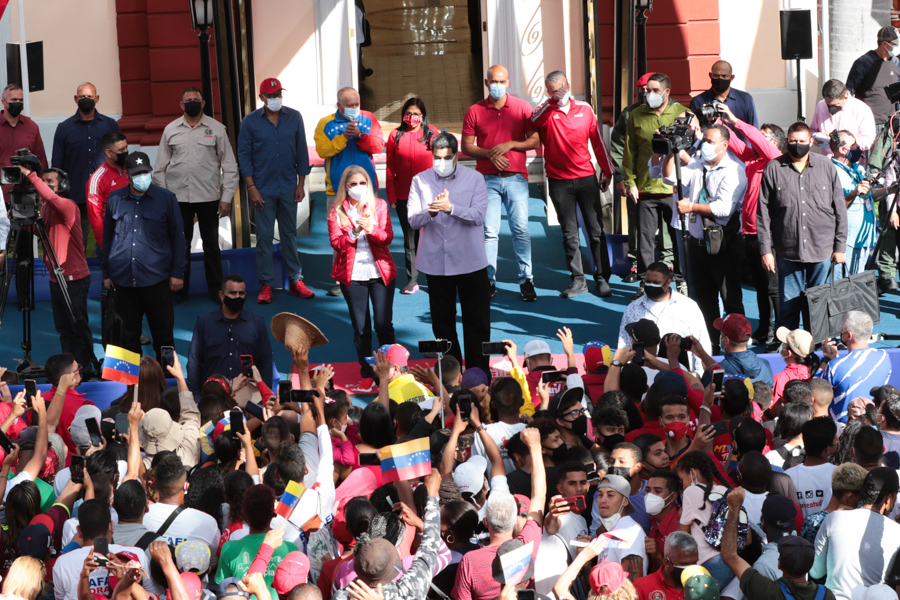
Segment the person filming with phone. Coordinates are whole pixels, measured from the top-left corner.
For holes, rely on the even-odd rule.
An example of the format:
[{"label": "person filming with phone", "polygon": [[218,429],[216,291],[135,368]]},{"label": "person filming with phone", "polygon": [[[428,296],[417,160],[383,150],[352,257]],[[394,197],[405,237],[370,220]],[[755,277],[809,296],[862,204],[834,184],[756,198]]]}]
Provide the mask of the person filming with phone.
[{"label": "person filming with phone", "polygon": [[[187,365],[189,389],[197,396],[203,384],[212,374],[222,374],[232,380],[242,374],[253,380],[252,366],[256,366],[264,382],[271,388],[273,372],[273,356],[267,323],[260,315],[243,309],[247,295],[245,279],[237,274],[229,274],[223,280],[219,295],[221,306],[198,317],[192,335]],[[250,375],[246,373],[240,358],[248,355],[252,358]]]}]

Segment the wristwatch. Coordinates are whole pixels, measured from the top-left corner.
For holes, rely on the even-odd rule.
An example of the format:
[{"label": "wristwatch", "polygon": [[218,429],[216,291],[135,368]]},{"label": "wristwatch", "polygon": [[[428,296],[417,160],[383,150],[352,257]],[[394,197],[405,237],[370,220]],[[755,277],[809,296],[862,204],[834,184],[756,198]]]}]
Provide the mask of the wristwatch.
[{"label": "wristwatch", "polygon": [[482,423],[476,430],[476,432],[486,431],[486,426]]},{"label": "wristwatch", "polygon": [[623,367],[623,363],[619,360],[618,359],[614,359],[611,363],[611,366],[621,368]]}]

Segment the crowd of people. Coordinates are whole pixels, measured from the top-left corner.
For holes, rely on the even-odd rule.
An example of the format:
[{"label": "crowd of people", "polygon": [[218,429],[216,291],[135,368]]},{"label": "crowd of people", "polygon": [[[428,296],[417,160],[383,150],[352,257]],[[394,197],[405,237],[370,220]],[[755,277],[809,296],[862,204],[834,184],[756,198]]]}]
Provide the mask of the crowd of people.
[{"label": "crowd of people", "polygon": [[[638,101],[621,112],[608,146],[591,105],[573,98],[566,74],[555,70],[545,77],[547,100],[535,108],[508,93],[509,72],[494,64],[483,81],[490,95],[467,110],[460,139],[429,124],[424,100],[410,97],[402,106],[402,124],[386,136],[353,87],[339,89],[335,112],[320,119],[313,134],[316,152],[325,161],[328,235],[334,251],[330,295],[345,298],[361,376],[374,378],[379,396],[362,409],[335,385],[330,364],[310,369],[310,353],[328,340],[313,323],[287,311],[270,322],[246,309],[247,281],[222,271],[217,219],[228,216],[241,178],[254,209],[259,304],[275,301],[273,249],[277,221],[289,295],[309,299],[296,242],[296,204],[305,201],[310,162],[303,116],[285,105],[281,81],[265,78],[258,91],[262,106],[243,119],[235,154],[222,124],[205,114],[202,91],[188,87],[179,98],[183,114],[165,128],[155,163],[143,151],[131,152],[115,121],[97,112],[98,90],[87,82],[76,90],[77,113],[58,127],[49,169],[35,122],[22,114],[22,89],[10,84],[0,96],[0,165],[21,147],[35,154],[19,168],[39,199],[39,212],[59,257],[64,284],[51,272],[54,323],[63,349],[43,365],[52,388],[42,395],[16,394],[0,379],[0,485],[3,501],[0,555],[1,597],[31,600],[249,599],[468,600],[554,598],[558,600],[896,599],[899,587],[900,390],[891,385],[891,356],[871,346],[873,316],[853,309],[843,319],[840,339],[818,340],[800,326],[801,292],[822,282],[838,263],[855,275],[877,258],[881,292],[895,289],[897,212],[888,214],[892,195],[871,193],[898,177],[893,106],[882,87],[898,79],[900,31],[888,26],[878,32],[878,47],[856,61],[846,82],[828,80],[811,124],[759,124],[751,94],[730,87],[735,74],[725,60],[712,65],[711,87],[684,106],[672,99],[672,81],[663,73],[647,73],[637,81]],[[624,311],[616,344],[587,340],[579,369],[574,338],[590,340],[591,332],[558,329],[567,364],[558,370],[546,340],[500,341],[504,372],[491,371],[483,344],[491,340],[490,301],[495,296],[501,207],[507,210],[522,301],[537,301],[528,228],[528,152],[540,149],[571,280],[562,298],[588,293],[588,275],[599,298],[612,295],[601,198],[609,188],[628,200],[632,270],[623,279],[641,286]],[[99,373],[87,311],[91,238],[97,244],[103,272],[102,342],[140,354],[145,316],[156,355],[140,358],[138,383],[103,410],[77,387]],[[391,208],[402,228],[407,295],[427,284],[433,332],[451,345],[439,363],[413,367],[392,326],[396,279]],[[206,288],[217,307],[196,319],[186,367],[172,351],[175,307],[188,293],[194,219],[203,242]],[[760,317],[756,330],[745,316],[741,287],[745,275],[756,291]],[[373,156],[386,152],[386,200],[381,197]],[[779,373],[751,347],[779,350],[786,366]],[[290,351],[293,365],[274,365],[271,336]],[[888,229],[875,257],[879,205]],[[580,231],[589,243],[590,266],[583,264]],[[6,211],[0,211],[0,240],[10,232]],[[463,344],[456,332],[457,302],[462,314]]]}]

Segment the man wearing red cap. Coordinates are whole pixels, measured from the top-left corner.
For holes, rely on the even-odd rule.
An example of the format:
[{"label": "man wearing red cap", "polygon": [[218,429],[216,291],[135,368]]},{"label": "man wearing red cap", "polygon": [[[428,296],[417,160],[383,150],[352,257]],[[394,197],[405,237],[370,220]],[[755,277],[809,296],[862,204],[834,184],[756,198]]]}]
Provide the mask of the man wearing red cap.
[{"label": "man wearing red cap", "polygon": [[241,174],[247,186],[249,198],[256,210],[257,239],[256,262],[260,287],[257,303],[268,304],[272,300],[274,276],[273,251],[274,227],[277,217],[284,266],[290,282],[289,295],[310,299],[314,294],[303,282],[302,268],[296,244],[296,204],[303,201],[305,194],[304,183],[310,169],[305,129],[301,114],[296,110],[283,106],[282,99],[284,89],[278,79],[268,78],[260,84],[259,97],[264,105],[250,114],[242,121],[238,144],[238,159]]},{"label": "man wearing red cap", "polygon": [[748,349],[748,344],[751,338],[751,325],[744,315],[733,313],[723,318],[716,318],[713,324],[715,329],[720,332],[719,344],[724,355],[723,359],[720,363],[727,373],[748,376],[753,382],[762,381],[773,387],[774,383],[771,367],[767,361],[758,357],[754,352]]}]

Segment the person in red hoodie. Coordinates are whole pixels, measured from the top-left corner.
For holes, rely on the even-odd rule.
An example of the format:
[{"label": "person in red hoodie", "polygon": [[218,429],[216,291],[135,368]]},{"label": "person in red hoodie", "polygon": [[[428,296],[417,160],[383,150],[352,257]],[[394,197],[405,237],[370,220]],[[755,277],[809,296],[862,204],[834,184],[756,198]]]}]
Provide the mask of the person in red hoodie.
[{"label": "person in red hoodie", "polygon": [[354,332],[354,341],[363,378],[375,376],[365,359],[372,355],[369,302],[371,302],[374,314],[374,326],[380,346],[395,343],[395,336],[392,321],[392,306],[397,270],[388,248],[393,238],[393,230],[386,202],[375,196],[373,184],[365,168],[352,164],[343,173],[336,194],[336,201],[329,212],[328,223],[330,242],[335,251],[331,276],[340,284],[343,296],[347,303]]},{"label": "person in red hoodie", "polygon": [[389,135],[385,145],[386,155],[386,187],[388,203],[396,210],[403,234],[406,272],[408,281],[400,292],[404,294],[414,294],[419,288],[417,281],[418,271],[415,265],[418,231],[411,228],[408,221],[407,204],[412,177],[433,167],[433,159],[430,142],[433,136],[439,132],[429,124],[425,104],[420,98],[410,98],[405,102],[401,111],[402,117],[402,124]]}]

